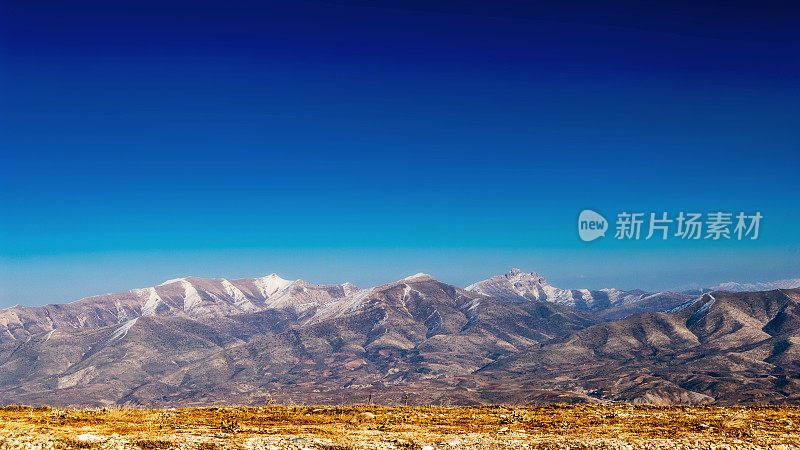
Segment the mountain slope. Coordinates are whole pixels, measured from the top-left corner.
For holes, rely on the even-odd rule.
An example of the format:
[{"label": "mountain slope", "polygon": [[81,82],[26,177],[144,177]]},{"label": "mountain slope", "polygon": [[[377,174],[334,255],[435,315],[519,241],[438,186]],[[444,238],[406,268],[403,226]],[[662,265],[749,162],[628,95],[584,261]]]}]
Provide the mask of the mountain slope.
[{"label": "mountain slope", "polygon": [[654,403],[683,403],[792,402],[800,400],[800,313],[800,290],[778,290],[769,292],[735,293],[717,292],[706,295],[687,308],[671,313],[642,313],[617,321],[596,325],[579,331],[567,338],[551,342],[541,347],[503,358],[479,371],[490,379],[501,378],[519,386],[535,386],[540,389],[564,390],[584,393],[594,398]]}]

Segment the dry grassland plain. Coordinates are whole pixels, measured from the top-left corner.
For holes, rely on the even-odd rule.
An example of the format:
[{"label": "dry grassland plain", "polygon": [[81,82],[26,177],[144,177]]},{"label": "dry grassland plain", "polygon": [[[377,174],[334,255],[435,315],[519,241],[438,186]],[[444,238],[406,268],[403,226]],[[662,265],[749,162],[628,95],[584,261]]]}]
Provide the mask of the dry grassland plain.
[{"label": "dry grassland plain", "polygon": [[223,407],[157,410],[124,408],[76,410],[9,406],[0,409],[0,448],[189,449],[400,449],[517,448],[532,449],[549,448],[578,449],[599,448],[620,449],[669,448],[736,449],[741,448],[800,449],[800,407],[665,407],[622,405],[556,405],[532,407],[491,406],[475,407],[385,407],[361,405],[348,407],[274,406],[261,408]]}]

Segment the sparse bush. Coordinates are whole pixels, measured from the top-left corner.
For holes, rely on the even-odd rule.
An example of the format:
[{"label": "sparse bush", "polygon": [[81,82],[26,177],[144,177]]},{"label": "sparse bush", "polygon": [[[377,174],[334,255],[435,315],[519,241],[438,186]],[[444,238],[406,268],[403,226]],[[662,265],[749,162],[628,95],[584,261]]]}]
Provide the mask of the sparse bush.
[{"label": "sparse bush", "polygon": [[168,449],[173,448],[173,443],[168,441],[160,440],[152,440],[147,439],[143,440],[139,440],[134,443],[134,445],[146,450],[153,449]]},{"label": "sparse bush", "polygon": [[78,441],[74,439],[61,439],[55,443],[54,448],[57,449],[85,449],[100,448],[99,444],[95,443],[89,442]]},{"label": "sparse bush", "polygon": [[235,419],[222,419],[220,426],[220,430],[226,432],[233,433],[237,431],[241,428],[238,421]]},{"label": "sparse bush", "polygon": [[344,445],[334,444],[329,444],[317,443],[316,446],[318,449],[325,450],[352,450],[353,448],[354,447]]},{"label": "sparse bush", "polygon": [[29,407],[21,405],[9,405],[8,406],[4,406],[1,410],[5,412],[18,412],[25,411],[29,409]]},{"label": "sparse bush", "polygon": [[393,443],[397,448],[409,450],[421,450],[422,446],[412,441],[395,440]]}]

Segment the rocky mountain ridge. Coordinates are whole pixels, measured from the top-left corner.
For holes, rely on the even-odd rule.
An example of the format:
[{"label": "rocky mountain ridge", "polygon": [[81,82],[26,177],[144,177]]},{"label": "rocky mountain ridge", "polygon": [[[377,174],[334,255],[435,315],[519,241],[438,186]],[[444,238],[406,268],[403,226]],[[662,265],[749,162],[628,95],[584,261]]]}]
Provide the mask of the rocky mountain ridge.
[{"label": "rocky mountain ridge", "polygon": [[512,301],[521,301],[530,300],[551,302],[578,309],[592,312],[606,319],[615,319],[639,312],[668,311],[697,297],[689,294],[676,292],[648,292],[641,290],[602,289],[598,290],[580,289],[562,289],[554,287],[548,283],[543,276],[533,272],[528,273],[515,268],[503,275],[495,276],[468,286],[466,290]]},{"label": "rocky mountain ridge", "polygon": [[[407,394],[426,404],[530,403],[630,401],[638,404],[800,402],[800,290],[785,289],[762,292],[716,292],[675,305],[676,299],[655,300],[659,295],[611,290],[567,292],[548,286],[542,276],[514,271],[463,289],[439,281],[427,274],[418,274],[364,291],[350,284],[322,285],[280,279],[277,275],[243,280],[184,278],[167,281],[158,286],[38,308],[10,308],[0,312],[5,338],[0,344],[0,404],[17,403],[86,406],[130,404],[152,406],[227,404],[262,404],[268,400],[336,404],[374,396],[375,402],[396,403]],[[608,320],[609,311],[622,311],[624,319]],[[626,314],[647,307],[648,312]]]},{"label": "rocky mountain ridge", "polygon": [[0,311],[0,343],[29,337],[38,333],[48,332],[56,328],[96,328],[120,324],[138,317],[156,316],[169,317],[174,316],[198,319],[230,316],[240,314],[249,314],[266,310],[280,310],[289,309],[310,314],[317,308],[336,300],[357,294],[362,291],[350,283],[334,285],[317,285],[301,280],[286,280],[273,273],[264,277],[237,279],[209,279],[190,277],[169,280],[157,286],[84,298],[67,304],[51,304],[39,307],[14,306]]}]

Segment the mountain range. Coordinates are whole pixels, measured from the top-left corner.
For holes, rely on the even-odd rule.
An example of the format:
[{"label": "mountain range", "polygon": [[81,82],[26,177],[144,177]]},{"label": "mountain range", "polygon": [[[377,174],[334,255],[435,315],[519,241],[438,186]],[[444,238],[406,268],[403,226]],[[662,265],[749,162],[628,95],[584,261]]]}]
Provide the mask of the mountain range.
[{"label": "mountain range", "polygon": [[498,275],[468,286],[466,290],[511,301],[547,301],[578,309],[592,312],[604,319],[618,319],[638,312],[659,311],[667,311],[695,298],[691,294],[676,292],[647,292],[640,290],[603,289],[599,290],[579,289],[560,289],[552,286],[538,273],[526,273],[516,268],[503,275]]},{"label": "mountain range", "polygon": [[698,297],[684,293],[604,290],[566,290],[552,287],[539,275],[515,269],[461,289],[420,273],[379,287],[360,289],[351,284],[317,285],[301,280],[287,281],[274,274],[265,277],[231,280],[225,279],[179,278],[154,287],[86,298],[68,304],[9,308],[0,312],[0,403],[100,406],[123,404],[150,406],[200,405],[217,403],[260,404],[270,401],[316,403],[364,402],[370,394],[377,402],[394,403],[407,394],[417,403],[440,404],[632,401],[650,403],[795,402],[800,394],[797,346],[800,341],[799,290],[793,289],[739,293],[720,291]]},{"label": "mountain range", "polygon": [[158,286],[90,297],[66,304],[51,304],[40,307],[24,307],[19,305],[0,311],[0,342],[24,339],[35,334],[50,331],[56,328],[95,328],[119,324],[138,317],[182,317],[196,319],[210,319],[241,314],[249,314],[266,310],[288,310],[313,312],[316,308],[346,297],[360,294],[360,290],[350,283],[335,285],[315,285],[302,280],[291,281],[282,279],[276,273],[264,277],[232,280],[190,277],[168,280]]}]

